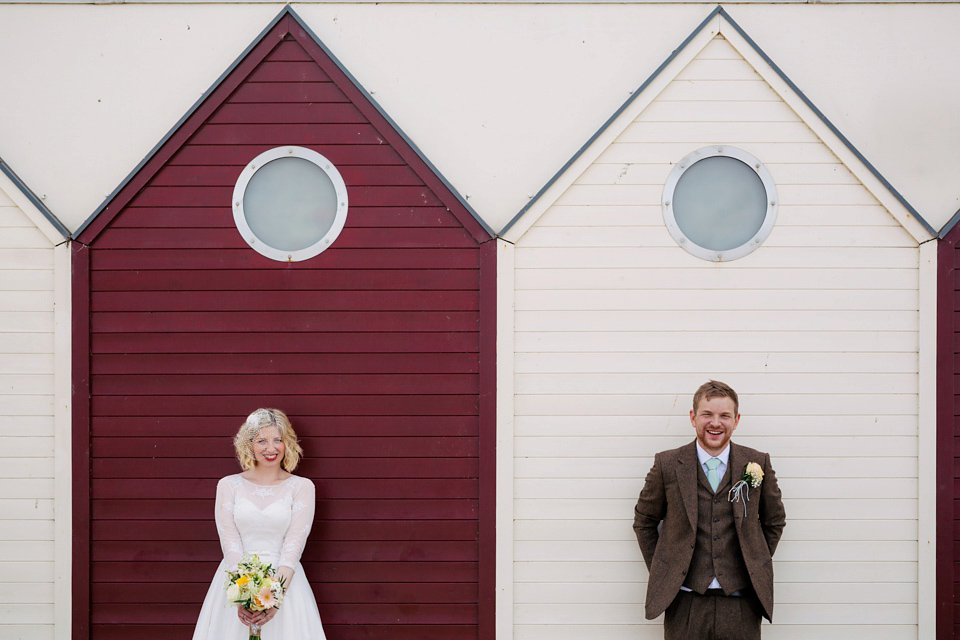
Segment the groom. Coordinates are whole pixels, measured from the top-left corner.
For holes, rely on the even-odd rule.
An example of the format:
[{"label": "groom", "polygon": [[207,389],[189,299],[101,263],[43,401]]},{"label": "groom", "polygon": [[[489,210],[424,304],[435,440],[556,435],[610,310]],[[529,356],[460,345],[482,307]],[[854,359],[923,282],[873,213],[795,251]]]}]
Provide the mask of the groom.
[{"label": "groom", "polygon": [[773,577],[772,558],[785,524],[785,513],[769,455],[730,441],[740,419],[737,392],[722,382],[708,381],[695,392],[690,418],[697,440],[680,448],[657,453],[635,508],[634,528],[649,575],[646,599],[646,619],[654,619],[665,611],[664,634],[666,640],[759,640],[761,617],[773,618]]}]

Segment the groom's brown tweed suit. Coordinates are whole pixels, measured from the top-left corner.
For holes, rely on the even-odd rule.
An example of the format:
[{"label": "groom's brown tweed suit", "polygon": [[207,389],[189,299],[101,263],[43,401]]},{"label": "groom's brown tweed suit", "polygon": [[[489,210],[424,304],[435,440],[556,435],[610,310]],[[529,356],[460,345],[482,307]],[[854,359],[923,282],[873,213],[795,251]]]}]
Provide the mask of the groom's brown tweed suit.
[{"label": "groom's brown tweed suit", "polygon": [[[666,610],[678,595],[681,584],[702,595],[716,574],[725,594],[742,591],[752,599],[754,594],[765,618],[773,619],[773,577],[772,558],[785,524],[785,513],[776,479],[768,454],[732,443],[727,468],[716,493],[711,489],[698,459],[695,441],[682,447],[657,454],[635,508],[634,527],[642,554],[650,573],[646,599],[646,619],[654,619]],[[748,462],[757,462],[764,470],[761,487],[750,490],[745,515],[742,501],[731,505],[726,493],[741,476]]]}]

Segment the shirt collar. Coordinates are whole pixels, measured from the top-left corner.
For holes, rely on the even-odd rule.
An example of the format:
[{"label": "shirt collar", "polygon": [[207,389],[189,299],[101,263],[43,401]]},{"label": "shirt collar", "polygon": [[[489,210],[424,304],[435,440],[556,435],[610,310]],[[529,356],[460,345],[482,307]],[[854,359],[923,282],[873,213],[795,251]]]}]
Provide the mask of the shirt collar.
[{"label": "shirt collar", "polygon": [[728,465],[730,452],[730,442],[727,446],[719,455],[713,456],[704,450],[700,445],[699,441],[695,441],[699,461],[702,466],[708,459],[715,457],[719,459],[724,466]]}]

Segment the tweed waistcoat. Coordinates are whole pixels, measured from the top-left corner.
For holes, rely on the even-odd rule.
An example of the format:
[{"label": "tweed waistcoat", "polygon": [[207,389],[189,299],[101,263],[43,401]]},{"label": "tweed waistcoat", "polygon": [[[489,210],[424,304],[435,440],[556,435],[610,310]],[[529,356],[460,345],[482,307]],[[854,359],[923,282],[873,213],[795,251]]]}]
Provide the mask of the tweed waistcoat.
[{"label": "tweed waistcoat", "polygon": [[698,514],[694,553],[683,585],[701,594],[707,590],[715,575],[726,594],[749,587],[750,580],[737,536],[733,513],[733,504],[729,502],[726,495],[731,485],[729,468],[715,494],[710,487],[701,466],[698,470],[697,496],[698,502]]}]

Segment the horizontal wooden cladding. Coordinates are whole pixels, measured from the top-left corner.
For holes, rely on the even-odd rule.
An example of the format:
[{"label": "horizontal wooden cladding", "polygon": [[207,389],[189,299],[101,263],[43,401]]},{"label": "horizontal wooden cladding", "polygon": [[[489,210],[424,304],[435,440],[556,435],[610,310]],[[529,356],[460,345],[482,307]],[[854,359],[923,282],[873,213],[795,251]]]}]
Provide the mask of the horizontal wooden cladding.
[{"label": "horizontal wooden cladding", "polygon": [[[322,541],[320,553],[324,561],[331,562],[343,561],[350,562],[366,561],[393,562],[412,560],[432,562],[473,562],[477,560],[478,548],[476,541]],[[112,541],[92,542],[91,551],[93,562],[165,561],[218,562],[224,557],[218,541],[141,541]]]},{"label": "horizontal wooden cladding", "polygon": [[[138,228],[149,234],[155,229],[172,228],[219,228],[237,231],[231,210],[222,203],[213,207],[130,207],[125,209],[123,215],[116,218],[109,228],[114,229]],[[365,208],[352,203],[349,209],[349,225],[351,229],[362,228],[461,227],[460,223],[444,206],[422,207],[371,206]]]},{"label": "horizontal wooden cladding", "polygon": [[219,108],[207,122],[214,124],[262,124],[266,123],[283,124],[368,124],[367,120],[356,106],[350,103],[336,102],[304,102],[274,103],[228,103]]},{"label": "horizontal wooden cladding", "polygon": [[[106,230],[98,240],[97,250],[126,249],[198,249],[202,250],[231,249],[247,249],[247,245],[235,227],[225,228],[183,228],[179,229],[165,228],[147,230],[136,228],[119,228]],[[337,239],[334,249],[341,249],[456,248],[475,248],[476,243],[463,228],[444,227],[436,228],[355,228],[348,225]]]},{"label": "horizontal wooden cladding", "polygon": [[[126,354],[92,355],[91,366],[93,375],[142,374],[147,373],[156,375],[219,374],[452,374],[478,373],[478,356],[474,353],[403,353],[339,354],[336,358],[319,356],[312,354],[219,354],[214,358],[205,353],[188,353]],[[327,431],[329,423],[322,428]],[[125,423],[123,429],[129,428]]]},{"label": "horizontal wooden cladding", "polygon": [[[338,604],[320,613],[324,621],[343,624],[370,624],[395,623],[400,620],[413,624],[477,624],[477,608],[475,604],[420,604],[413,606],[406,604]],[[195,624],[198,611],[179,604],[154,604],[148,607],[141,604],[110,604],[102,603],[92,610],[92,622],[94,626],[116,622],[127,624]]]},{"label": "horizontal wooden cladding", "polygon": [[480,278],[476,269],[346,270],[327,269],[313,270],[261,269],[257,270],[206,270],[200,278],[196,271],[182,270],[142,271],[96,271],[91,274],[91,287],[94,297],[102,292],[133,291],[142,294],[149,291],[176,292],[202,291],[219,292],[236,291],[260,296],[264,292],[321,292],[325,298],[339,291],[359,292],[412,291],[421,294],[449,291],[477,291]]},{"label": "horizontal wooden cladding", "polygon": [[[219,311],[199,312],[94,312],[91,319],[92,333],[210,332],[220,333],[226,330],[233,332],[259,332],[263,331],[286,332],[397,332],[401,333],[448,332],[475,332],[478,327],[478,313],[468,311],[398,311],[376,312],[330,311],[300,312],[251,310],[242,312]],[[229,341],[220,345],[210,344],[210,350],[230,349]]]},{"label": "horizontal wooden cladding", "polygon": [[[438,457],[473,457],[477,455],[477,437],[317,437],[307,436],[299,438],[303,448],[310,451],[313,458],[389,458],[393,457],[410,458],[420,458],[423,464],[431,464],[427,459]],[[169,437],[100,437],[95,435],[92,439],[92,458],[122,456],[128,458],[209,458],[211,453],[223,448],[225,439],[229,442],[229,437],[192,437],[173,434]]]},{"label": "horizontal wooden cladding", "polygon": [[100,375],[93,378],[92,391],[95,396],[151,396],[155,395],[206,396],[224,394],[301,394],[305,395],[364,394],[372,390],[382,395],[427,394],[434,395],[456,395],[477,394],[480,385],[475,374],[303,374],[213,375],[201,374],[179,375],[159,375],[145,371],[141,375]]},{"label": "horizontal wooden cladding", "polygon": [[349,103],[350,101],[334,83],[326,81],[280,81],[268,83],[244,83],[230,96],[228,104],[253,103],[274,103],[278,104],[303,103]]},{"label": "horizontal wooden cladding", "polygon": [[[187,203],[192,207],[205,207],[232,206],[234,186],[148,186],[133,199],[130,206],[141,207],[176,207]],[[423,185],[405,186],[347,186],[347,192],[350,205],[361,207],[381,207],[385,206],[399,207],[442,206],[442,202],[430,189]],[[99,239],[97,245],[103,244]]]},{"label": "horizontal wooden cladding", "polygon": [[[366,499],[344,499],[340,500],[318,500],[316,506],[317,517],[324,520],[355,520],[359,519],[380,520],[410,519],[414,520],[455,519],[476,519],[478,515],[477,501],[464,499],[439,499],[417,500],[386,499],[382,500]],[[198,519],[211,517],[212,505],[210,499],[196,500],[187,499],[153,500],[106,500],[92,499],[92,520],[115,520],[120,527],[128,519],[140,520],[147,519],[165,520],[170,519]]]},{"label": "horizontal wooden cladding", "polygon": [[[340,604],[376,604],[395,603],[418,604],[468,604],[477,600],[477,586],[467,583],[386,583],[371,584],[355,583],[311,584],[318,600],[329,605]],[[172,588],[170,583],[143,582],[126,584],[108,583],[97,583],[92,586],[92,602],[97,603],[117,603],[170,604],[177,603],[196,608],[202,601],[211,583],[177,583],[177,588]]]},{"label": "horizontal wooden cladding", "polygon": [[[211,145],[189,144],[180,149],[167,164],[172,165],[232,165],[243,166],[265,151],[280,145],[265,143],[252,144]],[[340,144],[329,141],[312,144],[297,140],[297,146],[308,147],[324,156],[339,168],[348,165],[367,165],[371,166],[390,165],[402,165],[406,164],[400,155],[390,146],[383,144],[370,145]],[[290,144],[289,139],[280,144]]]},{"label": "horizontal wooden cladding", "polygon": [[476,332],[384,333],[359,332],[297,333],[281,333],[274,331],[259,332],[255,334],[228,332],[221,327],[220,331],[172,333],[162,331],[129,333],[94,334],[91,341],[93,353],[132,354],[201,354],[210,353],[211,345],[228,344],[231,354],[318,354],[322,357],[346,353],[478,353],[479,337]]},{"label": "horizontal wooden cladding", "polygon": [[[312,549],[314,542],[321,546],[327,542],[346,541],[431,541],[435,540],[460,541],[477,541],[478,525],[475,520],[317,520],[313,525],[308,549]],[[209,516],[199,520],[125,520],[121,528],[113,521],[93,521],[91,539],[95,541],[123,540],[128,541],[178,541],[182,540],[209,541],[219,545],[215,522]]]},{"label": "horizontal wooden cladding", "polygon": [[[479,467],[477,458],[433,458],[426,461],[421,458],[317,458],[311,450],[307,450],[305,459],[301,460],[297,473],[321,483],[327,478],[478,478]],[[229,458],[118,458],[91,460],[91,478],[129,479],[156,478],[206,478],[213,481],[211,486],[215,486],[217,479],[239,471],[236,460]],[[231,446],[228,437],[223,437],[221,449]],[[201,517],[210,521],[210,512]]]},{"label": "horizontal wooden cladding", "polygon": [[309,82],[331,82],[330,78],[320,67],[316,62],[311,59],[299,61],[295,60],[277,60],[267,59],[259,64],[247,77],[245,83]]},{"label": "horizontal wooden cladding", "polygon": [[212,251],[189,249],[117,249],[106,251],[91,251],[91,270],[186,270],[261,269],[268,268],[292,270],[327,269],[477,269],[479,260],[477,248],[439,248],[405,249],[384,248],[372,249],[349,249],[334,247],[310,260],[292,263],[280,263],[264,257],[247,247]]},{"label": "horizontal wooden cladding", "polygon": [[[449,583],[477,582],[477,564],[473,562],[432,562],[416,560],[400,562],[375,561],[365,562],[336,562],[314,561],[307,557],[302,560],[305,573],[313,583],[346,583],[385,582],[385,576],[390,576],[390,582]],[[92,583],[165,582],[179,582],[186,576],[197,578],[197,565],[192,562],[178,562],[133,561],[129,562],[99,562],[92,566]],[[216,563],[210,563],[210,574],[216,569]]]},{"label": "horizontal wooden cladding", "polygon": [[[441,478],[435,479],[413,478],[376,478],[364,479],[351,478],[317,480],[317,496],[326,499],[477,499],[478,487],[476,478]],[[216,483],[211,479],[168,479],[156,478],[152,479],[140,479],[118,482],[114,479],[96,479],[91,482],[93,493],[98,499],[169,499],[172,495],[194,498],[208,497],[212,499],[216,492]],[[121,535],[131,535],[131,531],[127,530]]]},{"label": "horizontal wooden cladding", "polygon": [[227,124],[207,124],[191,138],[191,143],[198,145],[260,145],[281,146],[290,144],[294,140],[298,146],[321,145],[385,145],[386,143],[379,131],[370,124],[332,124],[320,125],[296,123],[297,124],[265,124],[249,125]]},{"label": "horizontal wooden cladding", "polygon": [[260,406],[272,406],[283,407],[293,415],[308,406],[321,404],[315,409],[331,416],[423,416],[476,415],[478,411],[478,395],[366,395],[346,396],[334,394],[318,400],[315,393],[310,396],[273,394],[267,394],[257,391],[250,395],[194,396],[167,395],[135,396],[95,396],[92,400],[93,411],[99,416],[124,416],[141,415],[164,416],[190,416],[199,419],[207,415],[228,415],[242,407],[241,415]]},{"label": "horizontal wooden cladding", "polygon": [[[234,187],[245,165],[168,165],[161,169],[151,180],[151,186],[170,187]],[[424,184],[419,176],[407,165],[378,166],[347,166],[337,167],[348,188],[367,186],[420,186]],[[125,209],[125,216],[130,214]]]},{"label": "horizontal wooden cladding", "polygon": [[[340,624],[331,624],[324,616],[324,629],[328,638],[339,640],[477,640],[476,625],[445,625],[433,624],[417,625],[413,624],[405,625],[367,625],[352,621]],[[103,624],[94,626],[93,635],[99,640],[129,640],[133,638],[140,640],[168,640],[173,637],[190,637],[194,628],[195,620],[187,624],[177,625]]]},{"label": "horizontal wooden cladding", "polygon": [[283,309],[285,313],[301,311],[348,312],[376,311],[386,313],[397,311],[477,311],[479,307],[479,292],[475,291],[419,291],[415,290],[395,291],[314,291],[306,294],[301,290],[290,291],[276,290],[244,291],[153,291],[94,292],[91,296],[92,308],[99,312],[183,312],[224,311],[243,312],[261,309]]}]

